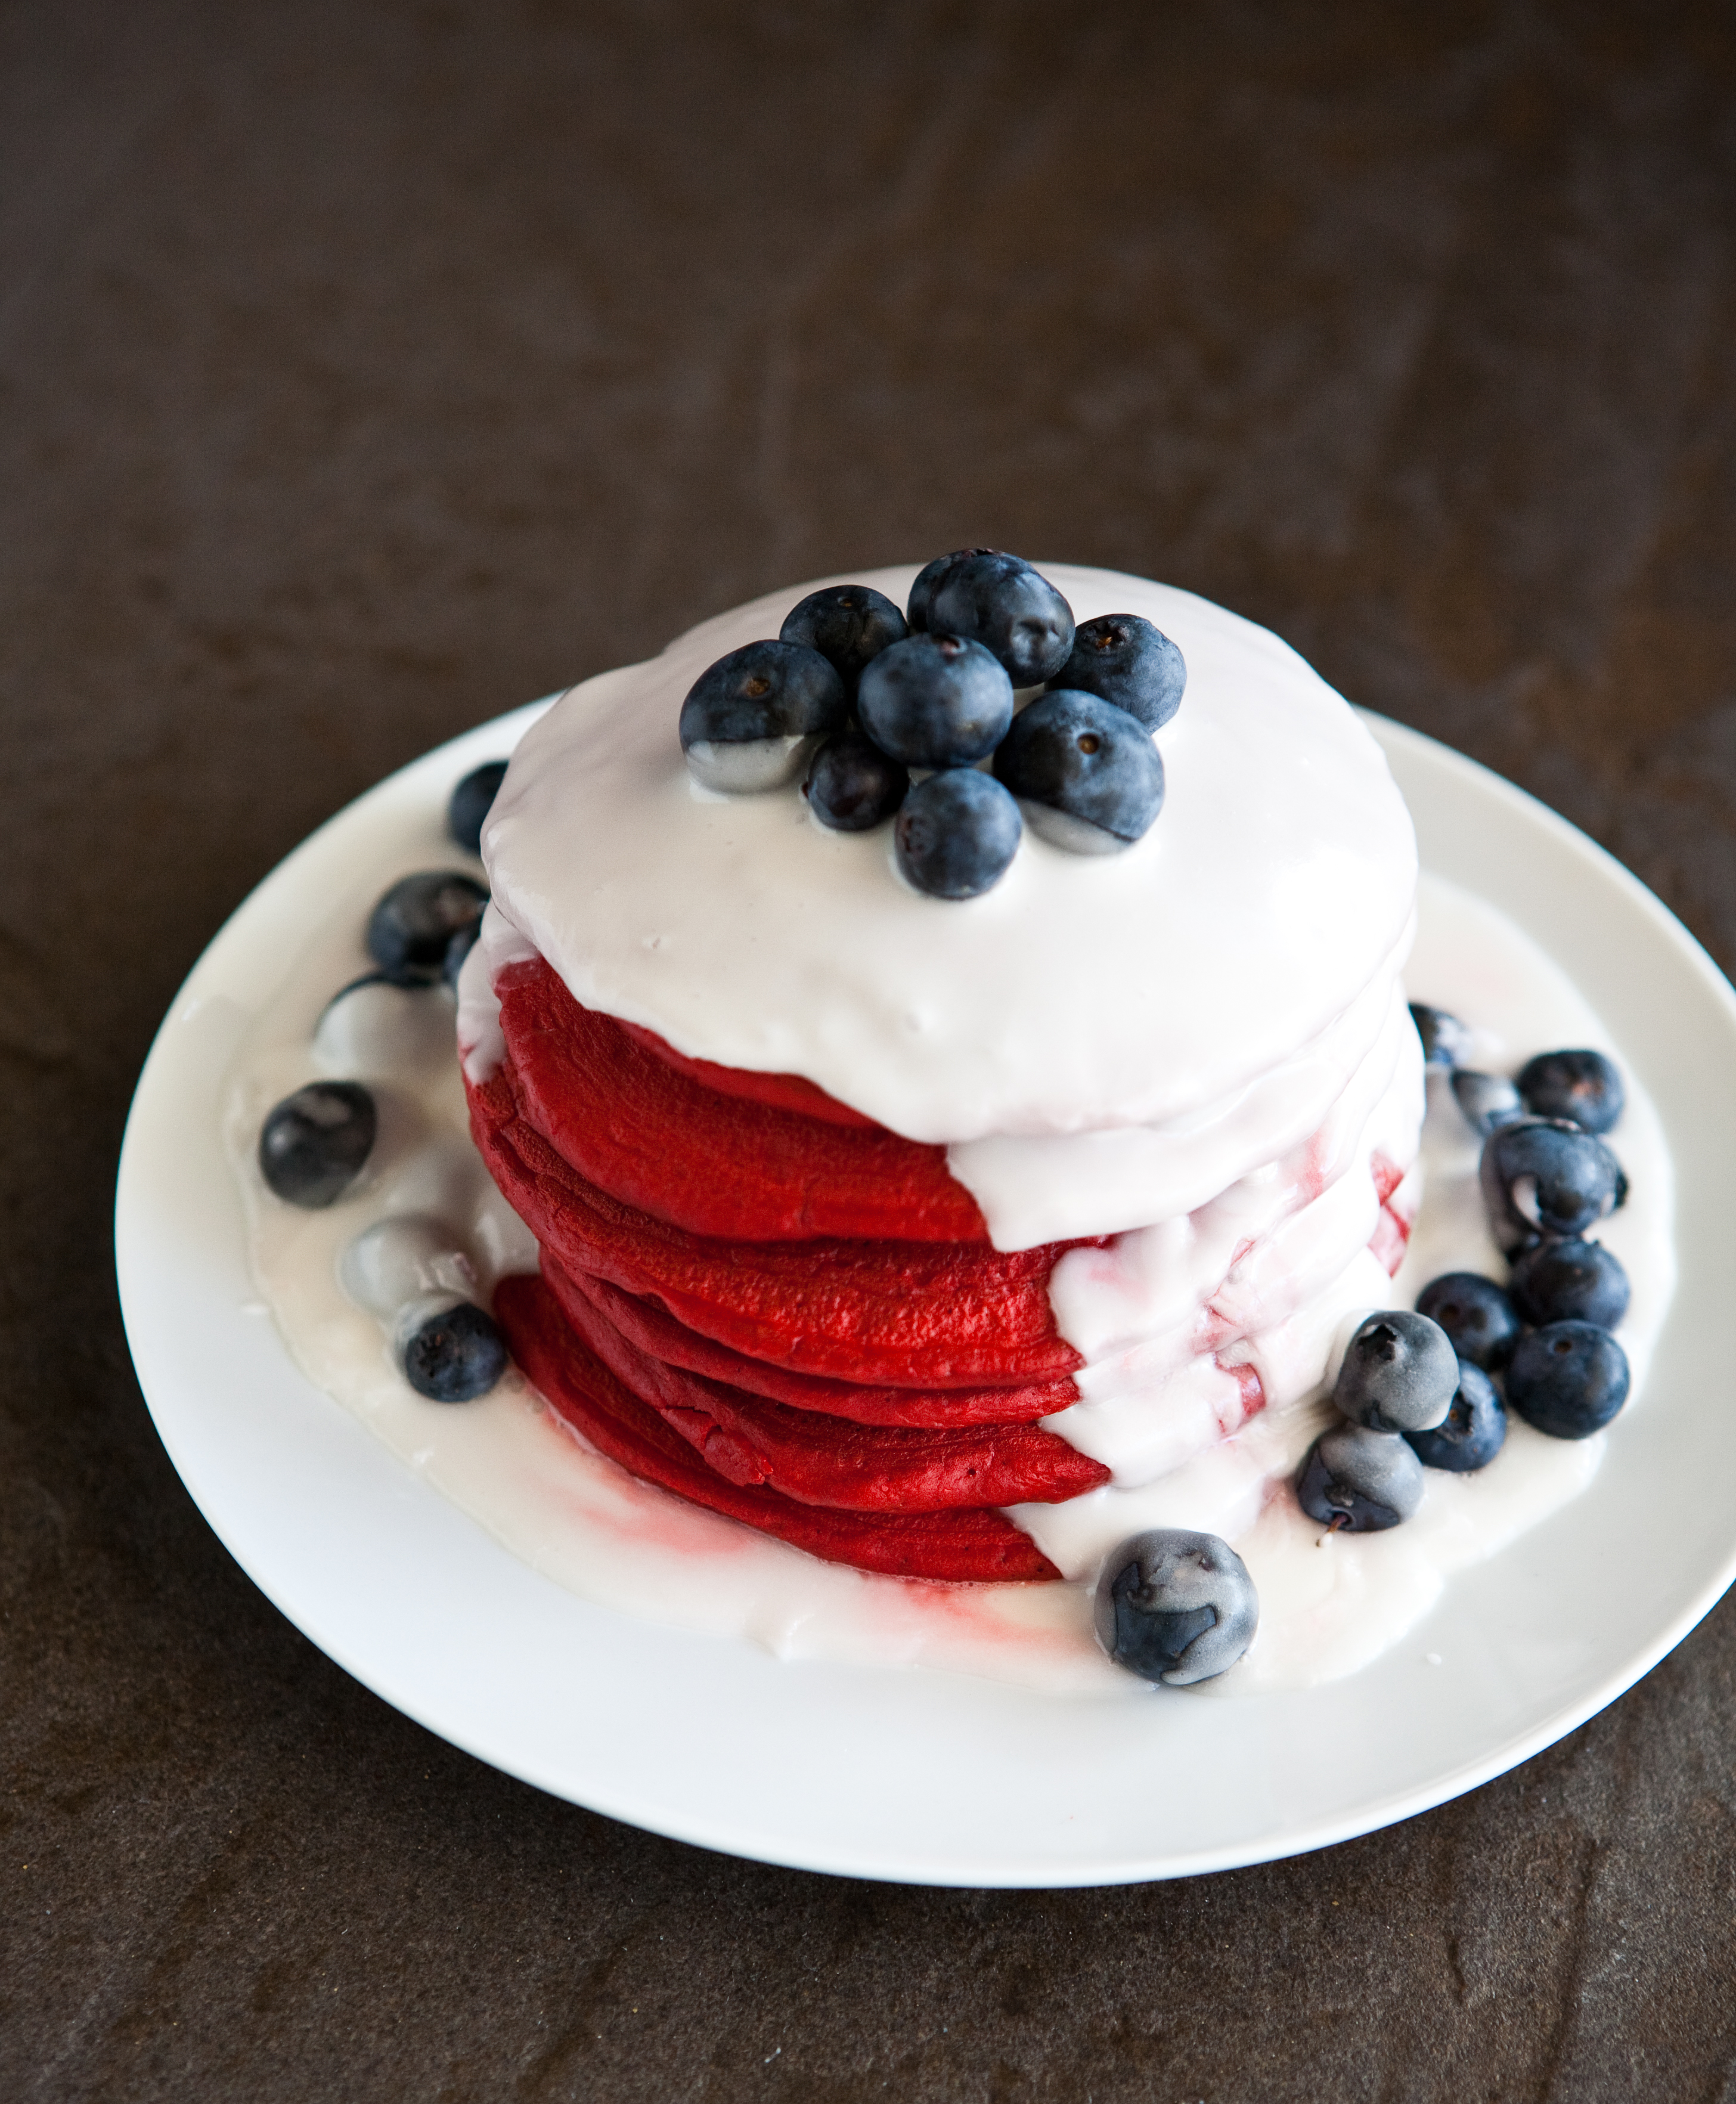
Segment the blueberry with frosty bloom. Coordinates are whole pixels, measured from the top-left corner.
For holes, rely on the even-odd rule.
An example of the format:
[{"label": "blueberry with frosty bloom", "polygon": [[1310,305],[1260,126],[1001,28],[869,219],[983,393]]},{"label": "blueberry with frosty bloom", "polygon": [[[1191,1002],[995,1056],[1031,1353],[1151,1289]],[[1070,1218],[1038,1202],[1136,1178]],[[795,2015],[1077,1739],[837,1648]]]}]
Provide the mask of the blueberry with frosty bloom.
[{"label": "blueberry with frosty bloom", "polygon": [[857,693],[857,711],[861,729],[884,752],[907,767],[937,769],[969,767],[988,756],[1003,740],[1013,720],[1013,686],[1004,670],[984,646],[948,633],[915,635],[879,653],[865,670]]},{"label": "blueberry with frosty bloom", "polygon": [[1514,1304],[1527,1322],[1540,1326],[1562,1321],[1578,1320],[1611,1331],[1618,1326],[1626,1315],[1630,1299],[1630,1281],[1619,1259],[1602,1245],[1578,1237],[1546,1240],[1514,1259],[1510,1289]]},{"label": "blueberry with frosty bloom", "polygon": [[933,774],[910,791],[898,813],[892,830],[898,870],[915,889],[935,897],[955,900],[975,898],[991,889],[1011,865],[1023,831],[1017,806],[1008,791],[987,774],[959,768]]},{"label": "blueberry with frosty bloom", "polygon": [[463,871],[435,870],[413,873],[394,882],[375,904],[367,925],[365,941],[369,955],[381,970],[403,981],[432,983],[438,978],[453,934],[479,925],[490,898],[487,888]]},{"label": "blueberry with frosty bloom", "polygon": [[804,786],[810,808],[817,820],[832,831],[861,831],[872,829],[897,812],[910,788],[909,769],[884,752],[864,733],[852,726],[834,734],[817,750]]},{"label": "blueberry with frosty bloom", "polygon": [[1354,1532],[1384,1531],[1411,1517],[1421,1502],[1424,1487],[1423,1464],[1404,1437],[1347,1422],[1320,1436],[1306,1456],[1298,1482],[1298,1499],[1308,1515],[1334,1529]]},{"label": "blueberry with frosty bloom", "polygon": [[1254,1635],[1258,1619],[1258,1597],[1244,1562],[1228,1545],[1215,1536],[1178,1529],[1155,1529],[1124,1540],[1106,1560],[1093,1594],[1093,1619],[1099,1639],[1111,1660],[1155,1684],[1182,1687],[1222,1674],[1244,1655]]},{"label": "blueberry with frosty bloom", "polygon": [[909,628],[911,633],[926,632],[930,626],[929,614],[934,594],[953,566],[971,558],[995,555],[997,551],[979,546],[954,551],[931,559],[917,574],[909,594],[906,612]]},{"label": "blueberry with frosty bloom", "polygon": [[405,1313],[396,1342],[398,1357],[407,1381],[417,1393],[434,1402],[452,1404],[475,1400],[493,1389],[505,1370],[510,1357],[503,1336],[489,1313],[470,1302],[447,1300],[442,1304],[414,1304]]},{"label": "blueberry with frosty bloom", "polygon": [[1409,1310],[1387,1310],[1369,1315],[1358,1326],[1349,1341],[1334,1386],[1333,1402],[1346,1417],[1377,1433],[1389,1433],[1424,1429],[1439,1424],[1447,1413],[1458,1381],[1458,1357],[1444,1330],[1427,1315]]},{"label": "blueberry with frosty bloom", "polygon": [[1508,1293],[1493,1281],[1478,1273],[1456,1272],[1439,1276],[1425,1287],[1417,1300],[1418,1311],[1438,1324],[1446,1334],[1459,1358],[1490,1371],[1504,1365],[1521,1332],[1522,1325]]},{"label": "blueberry with frosty bloom", "polygon": [[1504,1377],[1508,1405],[1538,1430],[1554,1438],[1580,1440],[1604,1428],[1620,1411],[1628,1395],[1630,1372],[1626,1355],[1618,1340],[1602,1327],[1583,1321],[1557,1322],[1529,1333],[1516,1348]]}]

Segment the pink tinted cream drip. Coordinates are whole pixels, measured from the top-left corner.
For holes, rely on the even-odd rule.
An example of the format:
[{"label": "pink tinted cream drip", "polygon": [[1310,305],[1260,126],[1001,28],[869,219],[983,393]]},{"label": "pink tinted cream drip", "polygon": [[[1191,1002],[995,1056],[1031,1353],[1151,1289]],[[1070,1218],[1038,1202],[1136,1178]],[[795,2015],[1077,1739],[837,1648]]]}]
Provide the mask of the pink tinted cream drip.
[{"label": "pink tinted cream drip", "polygon": [[[1238,1433],[1262,1411],[1283,1417],[1319,1393],[1347,1317],[1382,1304],[1409,1236],[1418,1179],[1415,1166],[1424,1100],[1420,1060],[1403,1003],[1395,1001],[1387,1056],[1365,1063],[1363,1088],[1348,1090],[1326,1123],[1280,1161],[1244,1178],[1195,1213],[1066,1254],[1050,1279],[1058,1327],[1086,1358],[1075,1377],[1079,1403],[1044,1420],[1046,1426],[1112,1469],[1109,1490],[1046,1512],[1022,1507],[1014,1514],[1069,1576],[1085,1576],[1115,1543],[1137,1528],[1139,1496]],[[1243,1513],[1256,1511],[1267,1481],[1290,1464],[1289,1440],[1266,1438],[1270,1467],[1244,1485]]]}]

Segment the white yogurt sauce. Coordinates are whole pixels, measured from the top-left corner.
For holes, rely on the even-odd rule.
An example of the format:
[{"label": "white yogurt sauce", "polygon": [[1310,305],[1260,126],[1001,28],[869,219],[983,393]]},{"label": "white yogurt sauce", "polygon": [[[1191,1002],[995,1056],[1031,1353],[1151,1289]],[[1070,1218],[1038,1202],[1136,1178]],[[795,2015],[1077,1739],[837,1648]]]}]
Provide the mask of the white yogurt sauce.
[{"label": "white yogurt sauce", "polygon": [[[385,1321],[351,1302],[338,1285],[338,1264],[354,1237],[385,1216],[433,1217],[448,1226],[484,1295],[503,1273],[535,1268],[531,1238],[496,1192],[468,1139],[446,996],[368,994],[378,1015],[334,1014],[315,1036],[328,996],[363,968],[358,930],[374,895],[410,868],[461,863],[431,809],[420,827],[383,831],[370,884],[314,933],[239,1050],[225,1102],[225,1130],[247,1206],[254,1276],[302,1369],[512,1551],[573,1592],[630,1615],[760,1643],[781,1657],[924,1665],[1066,1692],[1149,1698],[1095,1647],[1086,1585],[950,1587],[873,1576],[822,1562],[640,1482],[586,1448],[513,1372],[483,1402],[455,1408],[419,1399],[394,1368]],[[1583,1443],[1548,1441],[1516,1421],[1497,1461],[1468,1478],[1430,1472],[1422,1511],[1404,1527],[1376,1536],[1322,1536],[1282,1489],[1325,1414],[1311,1397],[1353,1316],[1373,1305],[1409,1304],[1427,1279],[1449,1268],[1501,1271],[1476,1193],[1476,1142],[1445,1095],[1431,1103],[1423,1139],[1429,1196],[1397,1284],[1363,1248],[1298,1311],[1257,1331],[1270,1392],[1297,1397],[1183,1460],[1179,1450],[1122,1462],[1123,1482],[1063,1507],[1023,1507],[1013,1513],[1063,1569],[1084,1571],[1110,1542],[1146,1525],[1180,1523],[1226,1534],[1247,1558],[1262,1597],[1261,1629],[1245,1660],[1204,1692],[1226,1696],[1337,1678],[1387,1648],[1426,1614],[1452,1570],[1493,1553],[1573,1496],[1611,1451],[1618,1467],[1622,1425]],[[1494,907],[1425,876],[1410,987],[1480,1027],[1480,1059],[1509,1069],[1533,1051],[1569,1043],[1620,1051],[1563,974]],[[269,1196],[253,1164],[259,1127],[272,1102],[323,1072],[378,1082],[382,1134],[362,1185],[327,1211],[302,1212]],[[1629,1108],[1613,1139],[1633,1185],[1629,1205],[1600,1231],[1630,1271],[1634,1304],[1621,1334],[1635,1368],[1635,1401],[1672,1288],[1671,1169],[1655,1112],[1629,1078]],[[1077,1407],[1052,1423],[1113,1413],[1118,1383],[1138,1393],[1172,1340],[1139,1292],[1164,1250],[1133,1234],[1119,1245],[1121,1279],[1090,1282],[1078,1305],[1135,1304],[1130,1325],[1110,1312]],[[1371,1043],[1370,1110],[1343,1147],[1347,1162],[1361,1162],[1383,1118],[1406,1116]],[[1362,1219],[1308,1219],[1312,1206],[1293,1216],[1323,1250],[1342,1247]],[[1146,1233],[1209,1240],[1227,1221],[1205,1218]],[[1274,1252],[1275,1274],[1294,1277],[1294,1250]],[[1075,1283],[1062,1267],[1053,1290],[1062,1310]],[[1323,1195],[1360,1196],[1348,1171]],[[1222,1203],[1262,1203],[1257,1188]]]},{"label": "white yogurt sauce", "polygon": [[[1044,565],[1081,620],[1109,611],[1145,614],[1181,645],[1189,672],[1182,711],[1159,734],[1168,789],[1158,822],[1124,854],[1078,856],[1027,834],[1006,876],[985,896],[964,903],[920,897],[892,873],[889,827],[851,836],[818,827],[796,789],[732,798],[695,789],[675,735],[680,702],[701,670],[732,648],[771,635],[809,585],[788,589],[697,626],[654,658],[575,688],[524,736],[484,832],[495,907],[465,986],[461,1036],[474,1078],[499,1054],[487,983],[512,956],[540,952],[581,1002],[657,1031],[682,1053],[741,1068],[798,1073],[906,1137],[942,1144],[1002,1250],[1140,1227],[1191,1212],[1315,1131],[1389,1027],[1393,988],[1409,943],[1417,849],[1409,818],[1378,746],[1345,702],[1279,638],[1190,594],[1115,572]],[[861,576],[902,604],[915,571],[906,566]]]}]

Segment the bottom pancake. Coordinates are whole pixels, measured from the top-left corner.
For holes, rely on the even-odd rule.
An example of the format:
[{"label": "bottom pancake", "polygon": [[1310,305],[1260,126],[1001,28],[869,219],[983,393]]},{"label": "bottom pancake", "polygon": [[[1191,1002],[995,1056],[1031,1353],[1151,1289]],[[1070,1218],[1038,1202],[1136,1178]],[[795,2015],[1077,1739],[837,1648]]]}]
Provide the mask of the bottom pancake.
[{"label": "bottom pancake", "polygon": [[627,1389],[687,1441],[711,1469],[738,1485],[763,1485],[803,1503],[860,1512],[936,1512],[1030,1502],[1056,1503],[1098,1487],[1110,1480],[1111,1470],[1049,1431],[1021,1423],[944,1427],[871,1426],[789,1406],[666,1363],[639,1349],[545,1253],[543,1273],[570,1326]]},{"label": "bottom pancake", "polygon": [[495,1293],[494,1312],[518,1364],[549,1402],[596,1448],[634,1475],[821,1558],[879,1573],[918,1579],[974,1582],[1058,1580],[1061,1574],[1028,1537],[997,1510],[973,1509],[930,1513],[869,1514],[804,1504],[764,1487],[736,1485],[705,1465],[687,1441],[630,1393],[569,1327],[550,1289],[539,1278],[520,1275],[502,1278]]}]

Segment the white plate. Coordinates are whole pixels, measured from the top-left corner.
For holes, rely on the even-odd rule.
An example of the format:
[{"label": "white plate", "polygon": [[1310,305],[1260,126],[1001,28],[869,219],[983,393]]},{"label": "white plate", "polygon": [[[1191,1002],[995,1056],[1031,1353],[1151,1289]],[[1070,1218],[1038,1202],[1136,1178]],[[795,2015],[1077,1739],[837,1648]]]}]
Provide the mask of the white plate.
[{"label": "white plate", "polygon": [[140,1081],[121,1160],[116,1237],[124,1318],[142,1386],[169,1455],[212,1527],[258,1585],[315,1643],[388,1701],[478,1757],[555,1794],[657,1832],[775,1863],[875,1878],[967,1886],[1081,1886],[1209,1871],[1320,1847],[1410,1816],[1495,1776],[1562,1736],[1630,1687],[1707,1612],[1736,1573],[1736,1301],[1726,1283],[1736,1269],[1736,995],[1696,942],[1638,881],[1578,831],[1518,790],[1430,739],[1370,718],[1416,818],[1426,866],[1497,903],[1559,960],[1607,1022],[1663,1115],[1678,1170],[1680,1289],[1641,1411],[1617,1425],[1608,1460],[1584,1496],[1487,1563],[1456,1576],[1430,1620],[1373,1667],[1326,1687],[1252,1699],[1093,1702],[929,1672],[779,1662],[751,1646],[636,1622],[571,1595],[522,1563],[407,1469],[352,1415],[305,1380],[252,1301],[238,1196],[218,1139],[217,1092],[242,1031],[319,909],[356,830],[440,796],[465,769],[510,749],[533,709],[470,733],[389,779],[314,835],[254,893],[217,936],[172,1005]]}]

